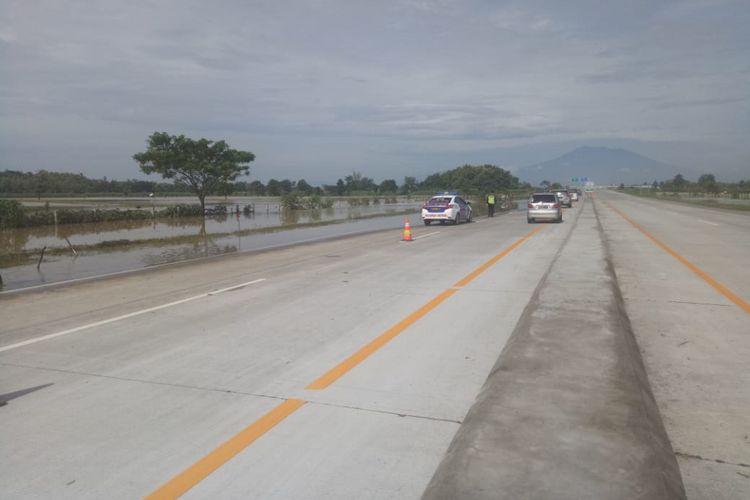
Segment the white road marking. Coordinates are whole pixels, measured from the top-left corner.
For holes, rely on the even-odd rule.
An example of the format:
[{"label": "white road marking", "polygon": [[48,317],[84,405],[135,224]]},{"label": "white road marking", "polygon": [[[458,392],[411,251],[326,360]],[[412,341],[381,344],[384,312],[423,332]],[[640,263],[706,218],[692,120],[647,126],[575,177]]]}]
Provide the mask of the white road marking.
[{"label": "white road marking", "polygon": [[697,220],[706,224],[708,224],[714,226],[720,226],[721,224],[708,221],[699,218],[695,220]]},{"label": "white road marking", "polygon": [[248,282],[186,298],[176,301],[145,309],[133,312],[127,314],[88,324],[36,338],[5,346],[0,348],[0,352],[3,352],[58,337],[122,320],[174,306],[203,298],[238,289],[250,285],[259,283],[266,280],[265,277]]},{"label": "white road marking", "polygon": [[414,239],[420,239],[435,235],[440,234],[440,232],[439,231],[435,231],[437,232],[433,232],[424,234],[417,235],[418,237]]},{"label": "white road marking", "polygon": [[[142,269],[133,269],[135,270],[126,270],[85,277],[71,279],[42,284],[16,289],[9,290],[0,292],[0,295],[17,293],[30,290],[48,287],[52,286],[68,284],[85,281],[92,281],[98,279],[116,276],[119,275],[133,273],[137,271],[141,271]],[[171,265],[178,263],[189,262],[187,261],[181,261],[179,262],[168,263],[162,265]],[[148,267],[143,269],[151,269],[163,266],[159,265],[157,266]]]}]

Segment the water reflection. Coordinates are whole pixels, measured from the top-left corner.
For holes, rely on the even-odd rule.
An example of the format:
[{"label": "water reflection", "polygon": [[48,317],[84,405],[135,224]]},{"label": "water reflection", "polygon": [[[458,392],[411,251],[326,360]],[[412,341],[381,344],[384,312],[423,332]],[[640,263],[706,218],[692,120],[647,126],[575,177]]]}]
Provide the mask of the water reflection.
[{"label": "water reflection", "polygon": [[414,201],[394,204],[348,207],[342,206],[316,210],[278,210],[278,207],[267,204],[256,208],[255,212],[243,213],[239,212],[216,216],[204,219],[200,217],[184,218],[161,218],[149,220],[101,222],[14,229],[0,231],[0,254],[10,256],[24,252],[38,252],[45,246],[49,249],[68,249],[67,238],[74,247],[90,247],[104,242],[117,241],[144,242],[148,240],[166,239],[179,236],[202,234],[226,236],[240,230],[246,230],[339,220],[350,220],[377,214],[383,214],[417,208],[420,204]]},{"label": "water reflection", "polygon": [[[168,239],[151,239],[135,244],[108,244],[92,250],[81,251],[76,259],[67,248],[46,254],[40,268],[36,267],[39,254],[31,254],[31,258],[25,262],[0,268],[4,284],[0,289],[5,291],[48,283],[110,274],[178,261],[240,251],[269,249],[299,242],[385,229],[401,229],[403,222],[403,214],[366,219],[340,219],[335,223],[316,226],[277,226],[268,230],[247,230],[254,223],[250,218],[230,216],[226,222],[233,228],[231,232],[212,234],[209,228],[211,223],[207,221],[205,231],[202,225],[190,226],[190,234]],[[413,224],[418,221],[418,216],[411,216]],[[300,217],[301,221],[310,220],[305,217]]]},{"label": "water reflection", "polygon": [[[238,211],[232,206],[229,214],[207,218],[163,218],[132,221],[118,221],[37,227],[0,231],[0,273],[4,282],[4,290],[63,280],[140,268],[164,263],[286,244],[304,234],[306,238],[347,233],[359,230],[398,227],[403,219],[398,217],[367,218],[418,209],[422,202],[403,200],[399,203],[351,207],[342,202],[332,208],[304,211],[286,211],[273,204],[257,204],[254,211]],[[47,250],[38,270],[37,263],[43,247]],[[77,258],[67,243],[66,238],[78,254]],[[324,224],[320,227],[305,227],[311,224]]]},{"label": "water reflection", "polygon": [[301,211],[295,210],[282,210],[281,215],[281,223],[286,226],[291,225],[299,224],[301,217]]}]

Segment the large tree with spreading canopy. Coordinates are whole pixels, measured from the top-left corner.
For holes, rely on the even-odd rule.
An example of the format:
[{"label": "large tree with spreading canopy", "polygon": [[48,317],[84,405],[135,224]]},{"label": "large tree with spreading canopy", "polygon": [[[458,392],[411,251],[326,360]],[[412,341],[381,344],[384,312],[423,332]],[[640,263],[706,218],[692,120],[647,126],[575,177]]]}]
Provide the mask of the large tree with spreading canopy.
[{"label": "large tree with spreading canopy", "polygon": [[133,157],[145,174],[157,173],[168,179],[174,179],[189,186],[198,197],[202,208],[205,212],[205,197],[238,177],[249,173],[249,163],[256,159],[252,152],[231,149],[225,141],[213,141],[205,139],[193,140],[183,135],[173,136],[165,132],[156,132],[148,138],[148,147],[146,151],[134,155]]}]

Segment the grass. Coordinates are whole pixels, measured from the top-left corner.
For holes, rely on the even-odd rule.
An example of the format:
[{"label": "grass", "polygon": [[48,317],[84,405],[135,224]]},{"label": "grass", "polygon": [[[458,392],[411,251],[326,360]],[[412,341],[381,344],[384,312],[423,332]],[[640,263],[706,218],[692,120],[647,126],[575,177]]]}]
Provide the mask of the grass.
[{"label": "grass", "polygon": [[732,203],[722,203],[715,199],[701,200],[680,197],[676,195],[669,195],[665,194],[659,196],[652,192],[647,193],[642,190],[636,189],[626,189],[624,193],[640,197],[662,201],[671,202],[717,209],[724,210],[746,212],[750,212],[750,204]]}]

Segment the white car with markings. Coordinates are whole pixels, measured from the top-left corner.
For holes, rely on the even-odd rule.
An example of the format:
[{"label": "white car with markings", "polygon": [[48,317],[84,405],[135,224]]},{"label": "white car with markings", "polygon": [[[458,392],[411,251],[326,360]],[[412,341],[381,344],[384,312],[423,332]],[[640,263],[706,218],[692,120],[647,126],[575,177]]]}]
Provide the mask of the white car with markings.
[{"label": "white car with markings", "polygon": [[470,203],[466,201],[455,193],[447,193],[434,196],[423,205],[421,213],[421,217],[425,225],[429,225],[433,222],[458,224],[461,222],[472,222],[472,208]]}]

